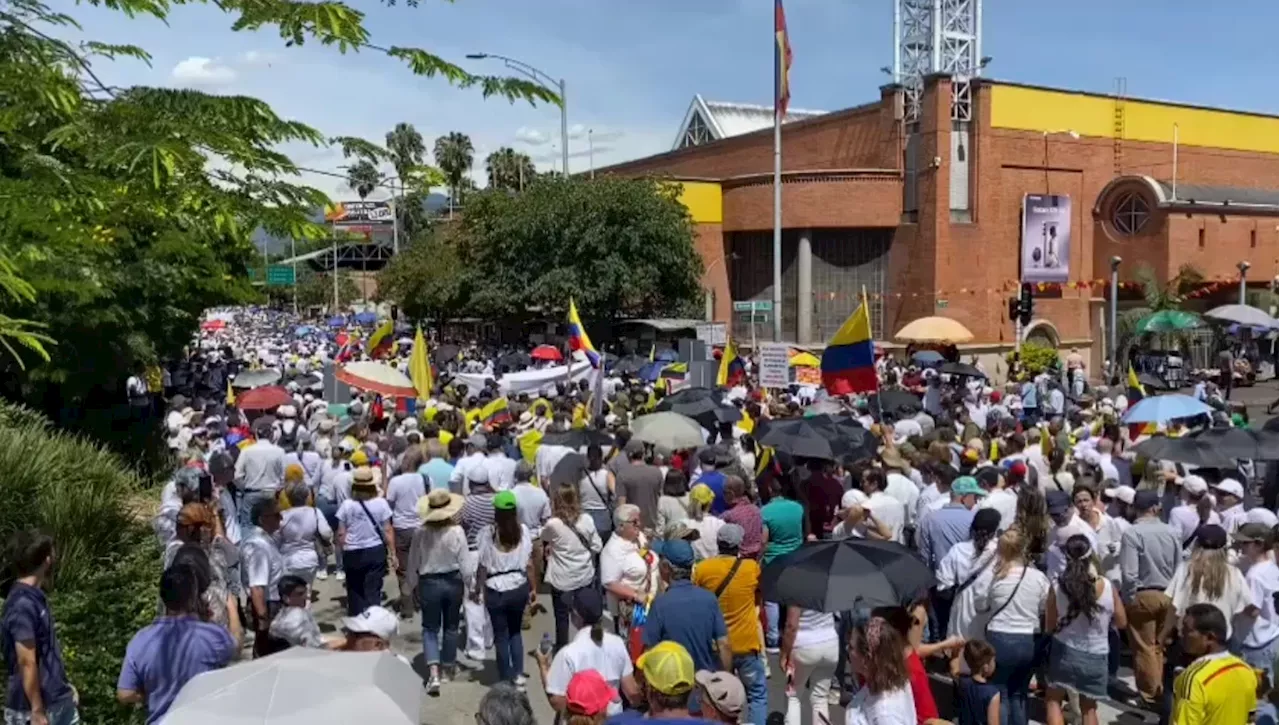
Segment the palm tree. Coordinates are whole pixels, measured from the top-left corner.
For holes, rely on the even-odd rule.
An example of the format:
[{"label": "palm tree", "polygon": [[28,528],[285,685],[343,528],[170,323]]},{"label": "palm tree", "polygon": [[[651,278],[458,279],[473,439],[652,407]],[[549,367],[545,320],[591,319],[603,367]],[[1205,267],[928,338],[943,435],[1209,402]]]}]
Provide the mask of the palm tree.
[{"label": "palm tree", "polygon": [[[1181,266],[1174,278],[1162,283],[1156,276],[1152,268],[1144,264],[1137,269],[1135,276],[1142,286],[1144,305],[1127,309],[1117,315],[1116,325],[1118,355],[1117,362],[1128,360],[1129,349],[1138,342],[1142,334],[1138,332],[1139,322],[1151,315],[1163,311],[1180,310],[1188,294],[1203,284],[1204,276],[1194,266],[1187,264]],[[1157,333],[1162,345],[1168,344],[1181,349],[1189,348],[1188,335],[1184,332]]]},{"label": "palm tree", "polygon": [[502,147],[488,156],[486,160],[486,168],[489,188],[513,191],[522,191],[525,185],[536,177],[537,173],[531,158],[527,154],[520,153],[509,147]]},{"label": "palm tree", "polygon": [[367,159],[361,159],[347,168],[347,183],[350,189],[354,190],[363,202],[381,181],[381,175],[375,165]]},{"label": "palm tree", "polygon": [[[386,146],[389,153],[389,159],[395,170],[397,178],[393,186],[393,197],[396,201],[395,210],[398,224],[402,234],[412,236],[414,225],[409,223],[410,203],[421,204],[416,198],[418,194],[406,195],[405,188],[414,172],[422,167],[426,151],[423,137],[411,123],[399,122],[386,136]],[[394,193],[398,187],[400,194]]]},{"label": "palm tree", "polygon": [[449,205],[451,217],[456,199],[460,198],[463,178],[467,175],[473,165],[474,155],[474,148],[470,139],[466,134],[455,131],[436,139],[434,146],[434,154],[436,163],[444,174],[451,191]]}]

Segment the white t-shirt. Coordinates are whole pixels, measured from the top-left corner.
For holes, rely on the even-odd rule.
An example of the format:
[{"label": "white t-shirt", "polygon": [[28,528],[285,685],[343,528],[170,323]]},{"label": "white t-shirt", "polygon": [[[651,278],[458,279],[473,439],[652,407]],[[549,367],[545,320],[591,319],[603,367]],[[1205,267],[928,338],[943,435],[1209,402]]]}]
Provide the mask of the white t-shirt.
[{"label": "white t-shirt", "polygon": [[689,519],[684,522],[699,533],[699,538],[691,543],[697,560],[712,558],[719,554],[717,540],[719,530],[725,525],[724,520],[706,513],[700,521]]},{"label": "white t-shirt", "polygon": [[1176,612],[1180,618],[1190,606],[1200,603],[1210,603],[1222,612],[1228,624],[1228,639],[1231,635],[1233,619],[1252,603],[1252,595],[1251,590],[1240,570],[1233,566],[1228,567],[1228,574],[1221,596],[1215,599],[1208,599],[1202,591],[1193,594],[1190,590],[1190,581],[1188,571],[1188,562],[1180,562],[1165,592],[1171,599]]},{"label": "white t-shirt", "polygon": [[995,566],[986,570],[972,586],[976,591],[975,611],[986,615],[975,620],[975,625],[990,617],[988,628],[994,631],[1013,634],[1033,634],[1039,631],[1050,587],[1049,579],[1034,567],[1023,567],[1011,567],[1003,578],[995,580]]},{"label": "white t-shirt", "polygon": [[242,578],[247,591],[250,587],[263,587],[267,601],[279,601],[278,585],[284,571],[283,558],[272,537],[266,534],[264,530],[256,526],[251,526],[245,532],[239,547],[240,556],[242,561]]},{"label": "white t-shirt", "polygon": [[[937,578],[938,589],[953,589],[964,584],[978,571],[989,570],[995,556],[996,542],[993,538],[987,545],[982,555],[975,560],[974,553],[975,546],[972,540],[958,542],[951,548],[938,565]],[[976,606],[977,598],[977,585],[983,576],[979,575],[963,591],[955,592],[948,622],[947,636],[963,635],[977,616]]]},{"label": "white t-shirt", "polygon": [[508,551],[502,551],[495,539],[495,530],[489,527],[483,528],[477,536],[479,548],[479,564],[486,569],[485,587],[500,592],[512,591],[528,581],[527,570],[531,554],[532,543],[528,529],[521,524],[521,538],[516,547]]},{"label": "white t-shirt", "polygon": [[320,566],[316,548],[317,539],[331,540],[332,531],[324,517],[314,507],[303,506],[288,509],[282,512],[282,521],[280,530],[277,535],[285,569],[289,572],[315,570]]},{"label": "white t-shirt", "polygon": [[[545,578],[549,585],[560,591],[570,591],[589,585],[594,575],[593,554],[601,551],[602,543],[592,518],[587,514],[580,514],[572,529],[560,518],[550,518],[542,529],[540,537],[546,545],[547,559]],[[587,541],[587,547],[583,546],[583,539]]]},{"label": "white t-shirt", "polygon": [[[346,530],[345,540],[342,545],[344,551],[353,551],[383,546],[383,535],[379,533],[381,529],[392,517],[392,510],[386,499],[380,497],[364,501],[364,506],[353,498],[343,501],[337,512],[336,517]],[[364,512],[367,506],[368,515]]]},{"label": "white t-shirt", "polygon": [[1250,630],[1243,638],[1243,645],[1253,648],[1265,646],[1275,641],[1280,634],[1280,622],[1277,615],[1277,595],[1280,590],[1280,569],[1273,560],[1252,565],[1245,576],[1252,602],[1260,611]]},{"label": "white t-shirt", "polygon": [[909,477],[895,471],[886,474],[886,486],[884,492],[901,503],[904,510],[904,525],[913,523],[919,495],[919,489]]},{"label": "white t-shirt", "polygon": [[[620,690],[619,685],[623,677],[633,674],[633,667],[626,644],[621,637],[606,631],[600,645],[592,641],[589,628],[578,631],[573,640],[556,654],[549,669],[545,690],[550,695],[565,696],[570,679],[577,673],[594,669],[616,690]],[[623,708],[620,697],[615,697],[608,705],[607,714],[611,716],[622,712]]]},{"label": "white t-shirt", "polygon": [[878,491],[870,495],[864,507],[870,510],[876,519],[890,529],[892,541],[903,543],[903,530],[905,523],[905,508],[903,502],[884,491]]},{"label": "white t-shirt", "polygon": [[529,483],[518,483],[511,489],[516,498],[518,517],[523,525],[528,528],[532,537],[536,538],[540,536],[544,524],[551,516],[551,511],[548,494],[536,485]]},{"label": "white t-shirt", "polygon": [[904,687],[874,695],[866,687],[860,688],[853,696],[846,710],[845,725],[916,725],[916,711],[909,681]]},{"label": "white t-shirt", "polygon": [[417,512],[417,504],[420,498],[426,495],[426,485],[424,477],[416,472],[400,474],[391,478],[387,484],[386,499],[392,507],[392,525],[395,530],[412,530],[421,526],[422,522]]},{"label": "white t-shirt", "polygon": [[[640,546],[615,534],[604,546],[600,554],[601,584],[607,588],[609,584],[617,582],[639,592],[646,591],[645,580],[648,576],[648,592],[656,592],[658,574],[655,562],[650,576],[650,566],[640,554],[641,547],[648,545],[642,540]],[[613,593],[607,592],[611,612],[618,612],[619,601]]]},{"label": "white t-shirt", "polygon": [[978,509],[993,509],[1000,513],[999,531],[1005,531],[1012,526],[1016,518],[1017,500],[1016,494],[1006,489],[998,489],[990,492],[988,496],[982,498],[978,505]]}]

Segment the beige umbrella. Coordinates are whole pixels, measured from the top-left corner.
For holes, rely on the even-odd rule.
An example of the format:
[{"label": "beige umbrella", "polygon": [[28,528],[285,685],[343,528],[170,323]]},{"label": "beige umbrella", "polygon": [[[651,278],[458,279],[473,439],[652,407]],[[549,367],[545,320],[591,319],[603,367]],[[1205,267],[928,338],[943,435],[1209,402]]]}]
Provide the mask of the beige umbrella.
[{"label": "beige umbrella", "polygon": [[918,319],[908,324],[894,335],[896,340],[906,342],[923,342],[964,343],[973,339],[973,334],[959,322],[945,317],[933,316]]}]

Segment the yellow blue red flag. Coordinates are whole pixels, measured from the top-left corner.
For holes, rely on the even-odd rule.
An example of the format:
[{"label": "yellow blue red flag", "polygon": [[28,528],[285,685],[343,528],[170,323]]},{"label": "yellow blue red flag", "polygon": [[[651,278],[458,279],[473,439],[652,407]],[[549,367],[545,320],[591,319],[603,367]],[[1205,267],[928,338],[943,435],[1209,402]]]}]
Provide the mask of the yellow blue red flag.
[{"label": "yellow blue red flag", "polygon": [[392,321],[388,319],[378,328],[368,340],[366,349],[369,356],[374,358],[387,353],[390,349],[393,342],[394,325]]},{"label": "yellow blue red flag", "polygon": [[578,314],[574,300],[570,298],[568,318],[569,332],[569,346],[571,351],[580,351],[584,353],[593,368],[598,369],[601,362],[601,358],[598,352],[594,347]]},{"label": "yellow blue red flag", "polygon": [[865,299],[829,341],[822,355],[820,368],[823,384],[828,393],[835,395],[875,391],[878,386],[874,355],[874,348],[867,304]]}]

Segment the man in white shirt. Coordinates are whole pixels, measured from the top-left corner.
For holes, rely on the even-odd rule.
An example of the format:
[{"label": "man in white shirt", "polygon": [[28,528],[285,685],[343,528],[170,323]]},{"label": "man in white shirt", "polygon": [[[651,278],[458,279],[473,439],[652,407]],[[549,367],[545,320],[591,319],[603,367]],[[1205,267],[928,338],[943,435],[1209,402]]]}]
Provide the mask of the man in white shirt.
[{"label": "man in white shirt", "polygon": [[909,465],[895,449],[888,449],[881,455],[885,468],[885,480],[884,493],[898,501],[902,505],[903,517],[903,526],[913,526],[915,522],[914,515],[916,511],[919,494],[919,488],[906,473],[911,469]]},{"label": "man in white shirt", "polygon": [[[1182,489],[1182,503],[1171,510],[1169,516],[1169,523],[1178,534],[1185,553],[1190,551],[1190,538],[1202,524],[1197,505],[1199,498],[1208,494],[1208,484],[1202,477],[1195,475],[1187,475],[1181,479],[1180,485]],[[1210,510],[1204,524],[1221,525],[1221,518],[1217,511]]]},{"label": "man in white shirt", "polygon": [[464,495],[469,494],[469,487],[470,473],[477,468],[485,468],[487,472],[485,451],[487,447],[487,437],[482,433],[476,433],[467,438],[465,454],[456,464],[449,480],[450,488],[453,493]]},{"label": "man in white shirt", "polygon": [[253,431],[256,438],[255,442],[241,450],[234,467],[234,481],[242,497],[239,506],[240,523],[243,528],[249,525],[249,513],[257,500],[274,498],[282,486],[285,466],[285,452],[272,442],[274,431],[269,419],[263,417],[255,423]]},{"label": "man in white shirt", "polygon": [[1076,514],[1071,496],[1068,492],[1055,490],[1047,492],[1046,497],[1048,513],[1054,524],[1049,533],[1049,549],[1046,555],[1046,573],[1051,581],[1055,581],[1065,568],[1067,558],[1061,547],[1073,536],[1078,534],[1087,537],[1095,554],[1099,554],[1097,536],[1090,524]]},{"label": "man in white shirt", "polygon": [[487,454],[482,465],[488,470],[490,483],[495,492],[511,489],[515,484],[516,461],[507,456],[504,450],[502,437],[494,435],[487,439]]},{"label": "man in white shirt", "polygon": [[[1009,488],[1005,469],[999,466],[993,466],[980,469],[974,472],[980,486],[987,491],[987,496],[980,501],[978,505],[979,509],[989,508],[997,511],[1000,515],[999,531],[1006,531],[1013,525],[1016,518],[1017,498],[1017,493]],[[1017,460],[1013,465],[1020,466],[1025,470],[1025,464]]]},{"label": "man in white shirt", "polygon": [[891,533],[890,539],[899,543],[905,543],[903,532],[906,520],[906,508],[901,500],[887,493],[886,488],[887,484],[884,472],[873,469],[864,474],[862,485],[863,491],[869,496],[864,508],[872,512],[875,518],[889,528]]}]

